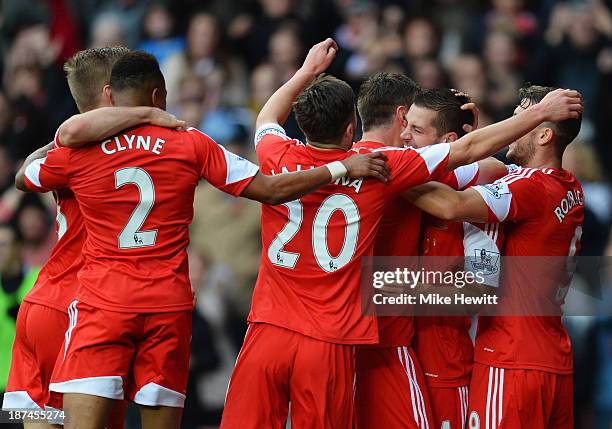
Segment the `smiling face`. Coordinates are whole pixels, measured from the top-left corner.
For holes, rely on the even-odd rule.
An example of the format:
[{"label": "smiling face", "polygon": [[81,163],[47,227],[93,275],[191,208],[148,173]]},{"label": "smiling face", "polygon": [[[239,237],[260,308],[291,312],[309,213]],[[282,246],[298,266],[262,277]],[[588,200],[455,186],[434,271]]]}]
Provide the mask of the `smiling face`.
[{"label": "smiling face", "polygon": [[405,116],[406,126],[400,135],[405,145],[418,148],[426,147],[439,142],[440,138],[436,129],[433,125],[438,113],[433,110],[418,106],[413,104]]},{"label": "smiling face", "polygon": [[[520,166],[526,166],[534,157],[536,149],[536,139],[540,126],[534,130],[518,139],[509,146],[509,150],[506,155],[508,160]],[[520,113],[529,106],[521,102],[521,105],[517,106],[514,112],[514,116]]]}]

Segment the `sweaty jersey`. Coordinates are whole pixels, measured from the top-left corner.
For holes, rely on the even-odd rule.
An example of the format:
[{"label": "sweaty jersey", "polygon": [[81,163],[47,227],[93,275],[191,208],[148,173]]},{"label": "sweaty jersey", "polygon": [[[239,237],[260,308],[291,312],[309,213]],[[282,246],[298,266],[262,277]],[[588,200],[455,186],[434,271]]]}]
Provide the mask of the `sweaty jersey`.
[{"label": "sweaty jersey", "polygon": [[438,178],[444,171],[450,148],[448,144],[441,144],[418,150],[410,148],[388,148],[376,142],[360,142],[350,151],[318,149],[287,137],[282,127],[276,124],[268,124],[256,132],[256,149],[262,170],[265,174],[275,174],[312,168],[345,158],[356,152],[367,153],[382,150],[387,156],[392,176],[386,184],[372,179],[340,179],[302,198],[280,206],[262,206],[262,260],[248,321],[274,324],[325,341],[344,344],[373,344],[378,342],[378,329],[375,317],[363,316],[360,284],[363,258],[372,257],[375,236],[386,203],[408,188]]},{"label": "sweaty jersey", "polygon": [[[572,373],[572,359],[570,339],[561,321],[561,309],[573,272],[573,259],[579,250],[584,216],[584,199],[581,185],[575,177],[566,170],[522,168],[489,185],[475,187],[485,201],[489,209],[489,222],[505,222],[506,237],[502,253],[505,257],[501,283],[503,295],[499,307],[503,309],[507,302],[506,295],[511,296],[510,308],[533,308],[534,302],[552,316],[493,316],[480,318],[475,347],[475,361],[490,366],[514,369],[533,369],[563,374]],[[557,258],[538,258],[538,256],[553,256]]]},{"label": "sweaty jersey", "polygon": [[[422,227],[421,253],[424,265],[429,269],[448,271],[462,270],[466,272],[479,271],[483,276],[487,285],[498,288],[501,265],[500,255],[504,238],[503,225],[497,224],[475,224],[457,221],[445,221],[425,214]],[[434,387],[451,388],[469,385],[471,372],[473,364],[474,348],[469,332],[471,325],[471,318],[467,316],[443,316],[416,317],[416,331],[414,343],[414,349],[423,368],[428,385]]]},{"label": "sweaty jersey", "polygon": [[[405,266],[412,270],[418,270],[417,257],[419,253],[419,242],[423,212],[401,197],[397,197],[388,203],[385,208],[376,239],[374,250],[374,256],[411,256],[405,262],[413,266]],[[379,316],[378,321],[380,338],[378,346],[384,347],[411,346],[415,330],[414,322],[415,318],[411,316]],[[456,189],[461,189],[476,183],[479,173],[478,163],[472,163],[441,175],[437,180]]]},{"label": "sweaty jersey", "polygon": [[26,182],[31,189],[42,191],[69,188],[73,191],[81,209],[87,233],[83,252],[85,264],[79,273],[78,300],[93,306],[113,311],[141,313],[189,310],[192,306],[192,295],[188,275],[187,247],[189,243],[189,228],[193,215],[193,195],[199,180],[203,178],[220,189],[235,196],[240,195],[258,171],[257,166],[227,151],[198,130],[177,131],[153,126],[143,126],[129,130],[103,142],[80,149],[59,148],[49,151],[46,157],[31,164],[26,170]]},{"label": "sweaty jersey", "polygon": [[[82,251],[86,236],[85,228],[79,207],[73,193],[68,189],[59,189],[53,193],[57,204],[56,227],[58,240],[51,254],[41,269],[35,284],[28,294],[24,297],[24,301],[44,305],[66,313],[70,303],[75,299],[78,280],[77,275],[84,262]],[[56,132],[55,147],[59,147],[58,135]]]}]

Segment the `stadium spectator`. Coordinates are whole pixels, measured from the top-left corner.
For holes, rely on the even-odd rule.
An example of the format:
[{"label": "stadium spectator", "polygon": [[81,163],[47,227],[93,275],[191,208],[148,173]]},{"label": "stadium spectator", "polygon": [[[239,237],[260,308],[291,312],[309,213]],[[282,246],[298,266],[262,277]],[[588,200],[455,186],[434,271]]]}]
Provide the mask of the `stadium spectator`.
[{"label": "stadium spectator", "polygon": [[[56,232],[51,228],[52,220],[48,209],[37,195],[27,195],[23,200],[15,216],[19,233],[22,238],[21,248],[23,261],[26,266],[42,266],[49,256],[57,240]],[[41,198],[48,198],[46,195]]]},{"label": "stadium spectator", "polygon": [[188,74],[194,74],[204,79],[206,90],[207,104],[213,108],[220,104],[231,105],[244,105],[246,98],[246,75],[239,61],[220,50],[221,32],[217,19],[212,15],[202,12],[192,15],[187,32],[187,44],[185,50],[169,57],[161,66],[166,80],[166,85],[168,92],[168,106],[174,106],[177,101],[177,89],[182,78]]},{"label": "stadium spectator", "polygon": [[138,48],[154,55],[160,63],[164,62],[167,57],[180,51],[185,48],[185,38],[182,36],[174,36],[175,28],[174,18],[170,12],[167,5],[158,1],[149,4],[145,13],[142,26],[143,30],[142,39]]},{"label": "stadium spectator", "polygon": [[19,306],[25,295],[32,287],[38,274],[38,267],[30,267],[24,264],[20,253],[21,242],[18,230],[10,224],[1,222],[0,227],[0,351],[1,355],[0,362],[0,394],[5,392],[11,358],[12,345],[15,334],[15,323]]}]

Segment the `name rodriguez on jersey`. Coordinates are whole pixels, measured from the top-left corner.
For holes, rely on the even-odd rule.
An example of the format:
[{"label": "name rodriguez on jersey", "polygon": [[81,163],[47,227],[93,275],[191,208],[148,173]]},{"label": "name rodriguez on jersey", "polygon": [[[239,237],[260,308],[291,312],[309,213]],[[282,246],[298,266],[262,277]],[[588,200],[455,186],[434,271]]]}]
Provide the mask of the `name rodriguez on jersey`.
[{"label": "name rodriguez on jersey", "polygon": [[568,190],[566,196],[560,202],[558,206],[554,209],[554,213],[560,223],[562,223],[565,217],[572,208],[578,205],[583,207],[584,203],[584,197],[580,191],[581,190],[574,189],[572,190]]}]

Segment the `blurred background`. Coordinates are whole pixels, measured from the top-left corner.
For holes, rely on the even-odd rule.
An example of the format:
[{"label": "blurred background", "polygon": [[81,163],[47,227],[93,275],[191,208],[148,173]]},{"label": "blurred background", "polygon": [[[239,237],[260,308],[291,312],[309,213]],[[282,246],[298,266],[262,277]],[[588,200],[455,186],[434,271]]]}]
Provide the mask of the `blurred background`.
[{"label": "blurred background", "polygon": [[[168,89],[168,109],[233,151],[253,160],[252,142],[254,118],[269,96],[296,71],[310,46],[332,35],[341,49],[329,72],[351,83],[356,90],[365,77],[380,70],[406,73],[424,87],[453,87],[468,93],[481,108],[481,126],[510,116],[516,104],[518,88],[526,82],[576,89],[583,94],[586,106],[581,135],[567,150],[563,165],[582,180],[587,209],[582,255],[612,255],[609,231],[612,219],[610,176],[612,120],[612,0],[557,1],[553,0],[411,0],[169,0],[2,0],[0,14],[0,305],[0,361],[8,362],[17,308],[27,286],[8,281],[15,272],[26,272],[32,282],[39,267],[45,262],[57,238],[54,229],[55,207],[50,195],[26,195],[13,189],[14,173],[28,154],[51,140],[58,125],[77,112],[62,71],[63,62],[81,48],[119,45],[146,50],[159,59]],[[190,274],[199,299],[194,317],[191,372],[184,418],[184,428],[215,428],[219,423],[227,385],[246,327],[245,323],[260,257],[260,211],[258,203],[230,197],[205,184],[197,190],[190,257]],[[573,337],[576,359],[575,395],[577,428],[612,429],[612,319],[601,317],[571,317],[565,321]],[[291,137],[302,137],[293,117],[285,126]],[[138,428],[137,416],[130,415],[128,428]],[[0,374],[0,392],[5,388],[6,374]],[[589,282],[577,275],[576,282]]]}]

